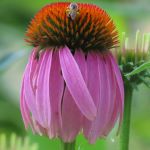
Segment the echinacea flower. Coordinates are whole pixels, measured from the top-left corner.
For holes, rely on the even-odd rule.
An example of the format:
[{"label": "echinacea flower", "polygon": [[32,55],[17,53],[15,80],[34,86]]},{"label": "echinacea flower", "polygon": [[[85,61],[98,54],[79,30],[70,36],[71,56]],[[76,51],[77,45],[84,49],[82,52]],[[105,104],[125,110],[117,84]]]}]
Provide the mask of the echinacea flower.
[{"label": "echinacea flower", "polygon": [[107,136],[115,124],[118,119],[122,121],[124,97],[124,89],[121,74],[110,49],[118,45],[117,32],[113,22],[107,13],[97,6],[89,4],[77,3],[79,4],[63,2],[65,3],[54,3],[46,6],[39,11],[31,22],[27,31],[27,37],[26,41],[33,45],[33,49],[24,73],[21,96],[21,110],[26,129],[29,124],[35,133],[43,134],[51,138],[59,137],[65,142],[72,142],[81,130],[90,143],[95,142],[97,138]]}]

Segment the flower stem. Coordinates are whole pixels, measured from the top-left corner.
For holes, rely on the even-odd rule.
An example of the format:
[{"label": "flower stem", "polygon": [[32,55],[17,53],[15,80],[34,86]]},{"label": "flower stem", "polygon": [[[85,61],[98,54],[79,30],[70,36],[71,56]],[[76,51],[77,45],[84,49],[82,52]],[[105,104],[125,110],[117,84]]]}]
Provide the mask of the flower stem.
[{"label": "flower stem", "polygon": [[132,99],[133,89],[131,87],[127,86],[125,86],[125,95],[124,114],[123,122],[122,124],[120,138],[120,150],[129,150],[129,143],[130,129],[130,125],[131,111]]},{"label": "flower stem", "polygon": [[75,146],[76,144],[75,139],[73,142],[69,143],[64,143],[62,140],[62,149],[60,150],[75,150]]}]

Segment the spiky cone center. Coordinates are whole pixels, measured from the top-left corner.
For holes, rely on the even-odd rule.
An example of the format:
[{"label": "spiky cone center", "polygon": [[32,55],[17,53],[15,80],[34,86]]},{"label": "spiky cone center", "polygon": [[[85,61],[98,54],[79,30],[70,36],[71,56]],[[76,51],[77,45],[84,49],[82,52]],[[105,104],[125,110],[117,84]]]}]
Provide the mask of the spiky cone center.
[{"label": "spiky cone center", "polygon": [[78,8],[73,10],[69,7],[72,3],[64,2],[60,3],[53,3],[42,8],[35,16],[31,22],[28,28],[26,35],[27,36],[26,41],[35,47],[39,46],[41,50],[46,47],[51,47],[58,48],[62,46],[66,46],[70,48],[73,52],[77,49],[82,49],[86,53],[89,51],[98,51],[102,52],[107,51],[118,44],[118,35],[115,26],[113,22],[107,13],[102,9],[95,5],[87,4],[77,3]]}]

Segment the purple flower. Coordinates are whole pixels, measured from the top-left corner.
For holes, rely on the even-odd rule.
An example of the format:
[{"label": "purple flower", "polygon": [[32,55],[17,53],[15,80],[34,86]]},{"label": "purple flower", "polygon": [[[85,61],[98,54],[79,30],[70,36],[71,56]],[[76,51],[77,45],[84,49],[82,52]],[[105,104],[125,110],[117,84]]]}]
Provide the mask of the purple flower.
[{"label": "purple flower", "polygon": [[[90,143],[94,143],[97,138],[107,136],[119,118],[121,124],[123,113],[124,89],[121,75],[118,66],[115,61],[113,56],[109,50],[111,47],[115,46],[117,33],[113,24],[106,12],[94,5],[84,4],[78,4],[78,12],[73,20],[67,13],[73,13],[67,9],[68,3],[54,3],[43,8],[35,17],[32,21],[27,32],[28,37],[27,41],[35,47],[32,52],[25,70],[22,84],[21,101],[21,110],[24,123],[26,128],[31,127],[35,133],[43,134],[51,138],[59,137],[65,142],[72,142],[81,130]],[[95,16],[95,11],[99,16],[100,17]],[[76,23],[81,23],[81,25]]]}]

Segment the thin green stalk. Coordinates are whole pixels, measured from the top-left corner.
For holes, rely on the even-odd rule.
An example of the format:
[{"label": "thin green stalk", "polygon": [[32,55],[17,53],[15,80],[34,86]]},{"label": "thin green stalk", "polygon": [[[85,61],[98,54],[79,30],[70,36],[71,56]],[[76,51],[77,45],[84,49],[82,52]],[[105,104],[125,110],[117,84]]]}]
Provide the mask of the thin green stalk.
[{"label": "thin green stalk", "polygon": [[120,150],[129,150],[129,143],[130,129],[130,125],[131,113],[131,109],[132,99],[133,89],[131,87],[125,86],[125,94],[124,109],[124,116],[122,125],[121,129],[120,140]]},{"label": "thin green stalk", "polygon": [[62,140],[62,146],[61,150],[75,150],[75,146],[76,144],[75,139],[73,142],[69,143],[64,143]]}]

